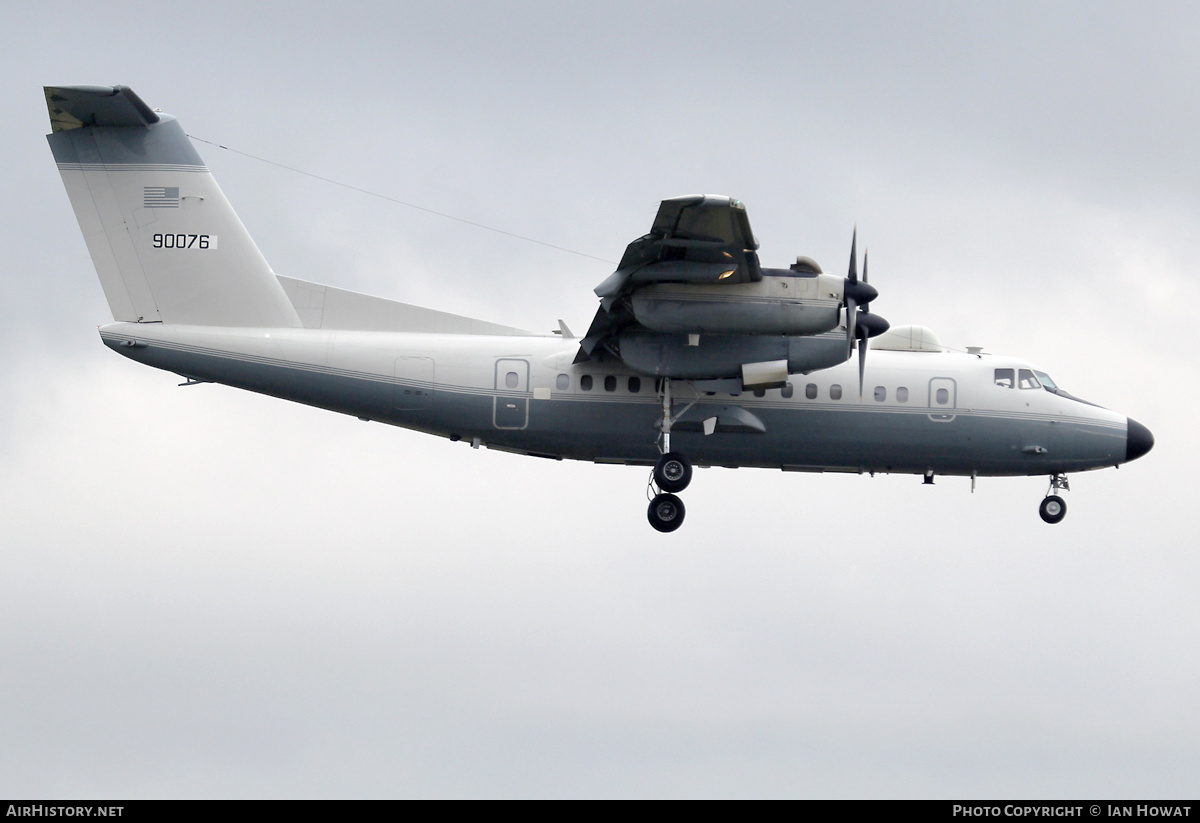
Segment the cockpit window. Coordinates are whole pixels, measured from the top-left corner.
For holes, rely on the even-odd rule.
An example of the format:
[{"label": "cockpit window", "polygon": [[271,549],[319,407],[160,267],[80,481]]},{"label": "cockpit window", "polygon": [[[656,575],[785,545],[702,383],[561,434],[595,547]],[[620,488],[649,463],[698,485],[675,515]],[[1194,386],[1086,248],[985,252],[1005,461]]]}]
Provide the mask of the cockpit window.
[{"label": "cockpit window", "polygon": [[1018,380],[1019,388],[1024,389],[1037,389],[1042,387],[1030,369],[1020,369],[1018,375]]},{"label": "cockpit window", "polygon": [[1035,375],[1040,381],[1043,387],[1052,390],[1056,390],[1058,387],[1050,377],[1044,372],[1034,370]]},{"label": "cockpit window", "polygon": [[1014,370],[1010,368],[997,368],[994,372],[994,381],[996,386],[1007,388],[1014,388]]}]

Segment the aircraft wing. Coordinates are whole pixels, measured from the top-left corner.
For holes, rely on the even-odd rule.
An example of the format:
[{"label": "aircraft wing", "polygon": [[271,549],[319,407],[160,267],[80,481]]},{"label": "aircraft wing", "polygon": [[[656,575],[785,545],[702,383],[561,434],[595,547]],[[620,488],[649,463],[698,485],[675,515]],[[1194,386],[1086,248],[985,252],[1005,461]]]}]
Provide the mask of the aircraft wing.
[{"label": "aircraft wing", "polygon": [[656,284],[714,284],[729,285],[761,281],[763,276],[757,255],[758,244],[751,231],[745,208],[741,201],[724,196],[693,195],[662,200],[649,233],[629,243],[616,271],[594,289],[602,304],[581,344],[575,363],[596,357],[601,344],[637,321],[626,300],[634,290]]},{"label": "aircraft wing", "polygon": [[826,275],[813,260],[800,256],[788,269],[762,268],[744,204],[726,196],[696,195],[663,200],[649,232],[629,244],[616,270],[594,290],[601,303],[575,357],[575,364],[613,359],[642,374],[675,379],[727,382],[740,388],[768,388],[785,384],[787,375],[831,367],[847,360],[857,339],[861,338],[860,363],[865,351],[865,339],[887,330],[886,321],[865,309],[878,293],[866,283],[866,261],[861,282],[857,276],[856,240],[852,245],[850,277]]},{"label": "aircraft wing", "polygon": [[739,200],[709,195],[694,195],[663,200],[649,233],[629,244],[616,271],[595,289],[596,294],[609,304],[638,286],[663,282],[686,283],[738,283],[759,281],[763,277],[756,253],[758,245],[751,231],[744,205]]}]

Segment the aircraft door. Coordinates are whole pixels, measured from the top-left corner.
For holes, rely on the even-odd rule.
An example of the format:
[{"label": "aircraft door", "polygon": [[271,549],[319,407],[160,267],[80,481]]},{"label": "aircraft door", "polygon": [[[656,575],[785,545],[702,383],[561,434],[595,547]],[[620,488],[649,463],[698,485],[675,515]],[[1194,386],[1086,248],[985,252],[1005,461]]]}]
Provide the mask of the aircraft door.
[{"label": "aircraft door", "polygon": [[393,385],[393,407],[398,410],[422,410],[430,407],[434,380],[434,362],[432,358],[422,357],[400,357],[395,362],[395,381]]},{"label": "aircraft door", "polygon": [[497,359],[495,371],[495,388],[498,394],[494,397],[493,420],[496,429],[524,429],[528,424],[529,384],[529,364],[527,360],[513,359]]},{"label": "aircraft door", "polygon": [[931,411],[929,415],[930,419],[940,422],[947,422],[953,420],[956,415],[952,412],[956,407],[956,381],[951,378],[938,377],[930,380],[928,404]]}]

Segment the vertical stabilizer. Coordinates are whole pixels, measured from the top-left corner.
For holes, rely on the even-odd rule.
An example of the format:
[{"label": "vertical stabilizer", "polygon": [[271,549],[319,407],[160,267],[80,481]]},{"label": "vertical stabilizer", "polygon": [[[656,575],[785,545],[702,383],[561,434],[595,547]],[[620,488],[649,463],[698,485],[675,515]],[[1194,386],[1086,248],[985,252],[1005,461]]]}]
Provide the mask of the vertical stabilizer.
[{"label": "vertical stabilizer", "polygon": [[47,137],[115,319],[121,321],[247,327],[297,327],[302,324],[280,284],[175,118],[152,111],[128,87],[45,87],[53,132]]}]

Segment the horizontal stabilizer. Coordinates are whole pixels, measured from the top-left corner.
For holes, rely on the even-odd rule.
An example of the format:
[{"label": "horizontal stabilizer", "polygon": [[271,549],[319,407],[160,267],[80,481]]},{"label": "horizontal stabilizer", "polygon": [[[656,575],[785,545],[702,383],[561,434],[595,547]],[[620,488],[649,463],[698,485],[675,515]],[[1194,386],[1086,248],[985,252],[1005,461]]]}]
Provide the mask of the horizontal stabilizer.
[{"label": "horizontal stabilizer", "polygon": [[48,87],[43,88],[54,132],[91,126],[110,127],[130,127],[151,125],[159,121],[159,115],[152,110],[128,87],[118,85],[112,87],[98,86]]}]

